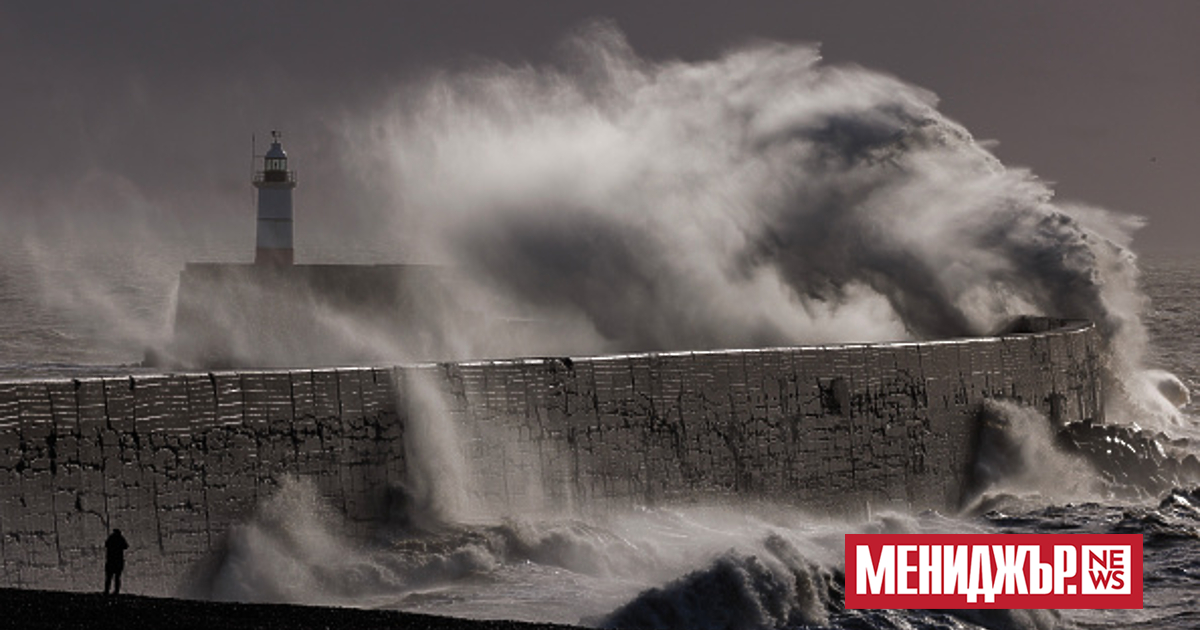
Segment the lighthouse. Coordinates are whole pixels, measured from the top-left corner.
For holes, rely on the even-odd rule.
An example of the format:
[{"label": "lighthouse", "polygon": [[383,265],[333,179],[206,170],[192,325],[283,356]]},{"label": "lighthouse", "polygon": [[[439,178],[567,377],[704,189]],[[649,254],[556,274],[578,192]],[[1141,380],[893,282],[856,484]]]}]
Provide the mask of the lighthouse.
[{"label": "lighthouse", "polygon": [[254,173],[253,184],[257,190],[257,231],[255,265],[291,266],[294,260],[292,191],[296,186],[295,172],[288,169],[287,156],[281,145],[279,132],[273,130],[270,148],[263,157],[262,170]]}]

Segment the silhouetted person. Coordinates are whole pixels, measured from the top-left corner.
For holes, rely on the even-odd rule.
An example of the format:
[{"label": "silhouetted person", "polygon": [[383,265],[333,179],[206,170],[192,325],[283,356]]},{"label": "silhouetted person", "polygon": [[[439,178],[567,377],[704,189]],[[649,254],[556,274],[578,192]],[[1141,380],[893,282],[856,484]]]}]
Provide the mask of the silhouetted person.
[{"label": "silhouetted person", "polygon": [[112,585],[112,594],[119,594],[121,587],[121,577],[124,567],[124,552],[129,546],[119,529],[114,529],[104,544],[106,548],[105,583],[104,593],[108,594]]}]

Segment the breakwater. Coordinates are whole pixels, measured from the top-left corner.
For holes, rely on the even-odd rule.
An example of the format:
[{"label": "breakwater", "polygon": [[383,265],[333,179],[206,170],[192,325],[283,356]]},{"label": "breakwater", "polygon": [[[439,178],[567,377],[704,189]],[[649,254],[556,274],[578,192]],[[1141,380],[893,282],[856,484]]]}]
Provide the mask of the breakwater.
[{"label": "breakwater", "polygon": [[470,469],[465,490],[471,502],[511,509],[583,509],[604,503],[644,504],[757,496],[828,513],[854,514],[877,508],[954,509],[968,486],[980,404],[988,397],[1008,398],[1036,407],[1055,423],[1102,418],[1101,341],[1092,325],[1031,318],[1007,335],[950,341],[447,363],[375,368],[222,372],[119,378],[0,383],[0,585],[57,589],[93,589],[102,583],[103,543],[108,527],[120,527],[130,540],[126,589],[138,593],[171,594],[194,565],[220,546],[225,532],[247,517],[285,474],[308,477],[354,528],[365,532],[403,506],[420,458],[413,456],[415,421],[448,423],[457,431],[452,445]]}]

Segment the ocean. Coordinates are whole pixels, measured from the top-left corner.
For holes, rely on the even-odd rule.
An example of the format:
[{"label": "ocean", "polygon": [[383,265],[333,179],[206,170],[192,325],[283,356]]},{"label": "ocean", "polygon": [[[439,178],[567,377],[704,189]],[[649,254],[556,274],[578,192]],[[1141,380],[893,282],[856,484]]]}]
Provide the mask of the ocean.
[{"label": "ocean", "polygon": [[[1200,484],[1134,490],[1105,473],[1106,452],[1090,451],[1064,464],[1096,483],[1039,483],[1038,468],[1052,469],[1046,458],[1023,462],[1028,474],[980,499],[968,513],[877,513],[851,522],[807,513],[797,507],[752,501],[736,505],[693,504],[589,511],[585,514],[512,514],[500,506],[478,505],[437,527],[419,530],[397,524],[364,541],[343,536],[339,516],[304,478],[283,479],[278,493],[258,507],[256,515],[235,529],[222,556],[213,559],[181,595],[222,600],[274,601],[382,608],[478,618],[502,618],[624,628],[1200,628]],[[842,535],[852,533],[1132,533],[1144,536],[1145,609],[1123,611],[859,611],[843,609]],[[0,379],[31,379],[136,373],[145,348],[169,335],[173,284],[184,254],[159,250],[56,256],[10,242],[0,259]],[[1143,257],[1141,285],[1150,299],[1142,316],[1150,335],[1146,366],[1173,373],[1193,391],[1200,382],[1200,288],[1200,256]],[[1175,458],[1200,455],[1200,411],[1190,402],[1179,427],[1110,434],[1161,444]],[[107,270],[89,275],[86,287],[72,276],[82,268]]]}]

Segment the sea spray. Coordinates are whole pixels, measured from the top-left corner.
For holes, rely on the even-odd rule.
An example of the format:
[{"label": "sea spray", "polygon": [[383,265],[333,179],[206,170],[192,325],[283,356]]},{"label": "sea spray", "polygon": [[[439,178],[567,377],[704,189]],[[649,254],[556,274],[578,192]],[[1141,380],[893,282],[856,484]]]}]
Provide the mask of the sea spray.
[{"label": "sea spray", "polygon": [[1002,507],[1009,509],[1075,501],[1123,501],[1152,499],[1172,489],[1200,483],[1200,462],[1195,441],[1118,423],[1102,423],[1089,418],[1056,426],[1037,409],[1008,400],[990,399],[983,402],[968,485],[962,498],[962,512],[979,513]]},{"label": "sea spray", "polygon": [[1143,372],[1146,383],[1154,387],[1167,402],[1181,409],[1191,404],[1192,400],[1189,389],[1180,378],[1164,370],[1150,369]]},{"label": "sea spray", "polygon": [[[230,530],[218,551],[194,570],[182,595],[228,601],[262,601],[393,608],[486,618],[497,617],[577,623],[583,618],[597,619],[636,597],[638,592],[707,566],[732,553],[741,558],[763,553],[765,548],[793,548],[787,560],[824,576],[836,566],[843,525],[821,523],[795,510],[779,506],[697,507],[663,510],[629,510],[594,520],[513,517],[483,523],[443,525],[438,531],[385,527],[368,537],[350,534],[353,529],[321,496],[313,482],[285,476],[275,492],[258,506],[253,516]],[[811,606],[821,587],[816,582],[781,590],[776,607]],[[922,524],[905,515],[895,515],[873,526],[885,530],[922,528]]]},{"label": "sea spray", "polygon": [[196,567],[185,583],[183,595],[223,601],[283,602],[294,603],[335,603],[357,596],[358,586],[345,578],[349,575],[364,575],[361,569],[372,564],[339,533],[342,516],[323,500],[311,479],[283,477],[275,492],[257,506],[251,519],[234,526],[224,534],[217,551]]},{"label": "sea spray", "polygon": [[497,560],[472,537],[457,539],[457,544],[423,544],[417,554],[405,545],[402,537],[391,550],[360,536],[352,536],[344,517],[325,500],[311,480],[286,475],[272,494],[258,505],[253,515],[224,534],[216,551],[197,565],[183,583],[182,596],[223,601],[271,602],[370,607],[393,604],[411,591],[433,584],[441,584],[493,569]]},{"label": "sea spray", "polygon": [[404,403],[406,409],[404,442],[406,469],[404,491],[408,499],[405,517],[418,527],[432,529],[470,520],[479,513],[481,506],[470,498],[469,487],[472,477],[458,425],[450,413],[443,389],[444,376],[438,366],[399,369],[397,373],[403,380]]},{"label": "sea spray", "polygon": [[1154,388],[1137,386],[1146,337],[1139,315],[1146,305],[1129,242],[1141,219],[1055,199],[1051,187],[1023,169],[1004,166],[964,128],[938,112],[933,94],[877,71],[824,64],[814,46],[755,43],[703,62],[652,61],[638,57],[612,23],[597,21],[564,42],[561,63],[537,66],[488,63],[464,70],[433,73],[371,118],[346,124],[357,153],[347,158],[368,172],[383,172],[398,201],[397,226],[426,233],[425,255],[460,266],[478,279],[477,288],[526,309],[533,319],[573,322],[574,335],[556,339],[548,328],[538,346],[589,352],[698,349],[948,337],[990,333],[1017,314],[1037,314],[1093,320],[1107,340],[1111,420],[1167,427],[1180,417]]},{"label": "sea spray", "polygon": [[[780,342],[885,339],[902,331],[925,337],[987,332],[1009,315],[1056,306],[1061,316],[1091,316],[1112,329],[1119,326],[1101,304],[1102,278],[1131,272],[1120,246],[1083,226],[1069,208],[1050,204],[1051,191],[1026,172],[1004,168],[959,126],[938,114],[932,94],[861,67],[824,67],[813,47],[776,44],[753,46],[705,63],[649,62],[638,58],[611,25],[601,23],[569,41],[574,65],[566,69],[489,65],[474,72],[439,74],[404,103],[407,109],[384,121],[389,143],[381,148],[393,162],[406,209],[418,213],[453,256],[535,303],[578,307],[614,341],[675,348],[748,345],[759,337]],[[874,298],[889,303],[869,328],[837,330],[837,323]],[[637,299],[606,301],[604,289]]]},{"label": "sea spray", "polygon": [[[396,367],[405,413],[405,445],[406,477],[400,492],[404,498],[400,518],[404,523],[434,530],[447,525],[492,521],[515,516],[530,518],[539,515],[556,518],[604,512],[605,506],[601,500],[583,507],[576,500],[570,473],[566,469],[571,461],[565,445],[542,439],[531,445],[519,435],[537,430],[538,423],[532,420],[514,426],[510,412],[483,401],[470,408],[450,391],[454,372],[471,367],[444,364]],[[503,406],[509,403],[498,383],[493,394]]]},{"label": "sea spray", "polygon": [[1055,430],[1049,419],[1033,408],[1010,401],[991,399],[984,401],[980,414],[976,449],[973,458],[969,485],[964,494],[964,510],[970,512],[992,503],[991,495],[1000,494],[1019,495],[1034,494],[1039,502],[1080,500],[1100,498],[1101,480],[1093,465],[1082,456],[1065,452],[1056,443]]},{"label": "sea spray", "polygon": [[[170,336],[177,287],[172,260],[174,253],[169,245],[151,240],[122,243],[118,248],[106,241],[70,241],[70,247],[29,235],[11,249],[0,253],[0,265],[18,274],[12,287],[0,287],[26,295],[29,312],[9,314],[24,320],[39,320],[45,329],[56,330],[74,337],[67,345],[71,354],[54,358],[81,363],[118,363],[140,358],[147,346],[160,345]],[[48,361],[44,351],[64,344],[37,343],[27,352],[4,352],[5,360]],[[20,339],[5,339],[5,343],[20,343]]]},{"label": "sea spray", "polygon": [[843,609],[842,539],[844,533],[979,533],[993,531],[1057,531],[1065,527],[1100,532],[1145,532],[1161,547],[1193,543],[1200,520],[1193,489],[1172,491],[1159,505],[1125,511],[1096,504],[1070,509],[1051,507],[1024,513],[990,511],[984,519],[961,519],[935,514],[882,513],[862,523],[818,518],[787,506],[745,504],[734,506],[699,505],[611,512],[603,519],[511,519],[445,528],[435,532],[391,528],[367,539],[352,536],[337,511],[323,504],[314,484],[288,477],[248,522],[232,529],[219,563],[210,563],[206,591],[193,590],[187,595],[229,600],[278,601],[392,608],[478,618],[504,618],[630,628],[663,627],[662,620],[687,620],[687,627],[724,628],[785,628],[805,624],[839,627],[1055,628],[1064,623],[1055,611],[853,611]]}]

